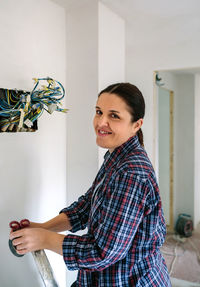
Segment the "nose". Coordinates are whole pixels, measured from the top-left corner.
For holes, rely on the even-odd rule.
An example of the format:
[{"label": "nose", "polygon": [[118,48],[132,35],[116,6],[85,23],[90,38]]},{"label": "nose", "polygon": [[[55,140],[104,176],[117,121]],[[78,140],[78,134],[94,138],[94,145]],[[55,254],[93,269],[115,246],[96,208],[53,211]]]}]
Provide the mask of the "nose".
[{"label": "nose", "polygon": [[98,120],[98,126],[101,127],[108,126],[108,120],[106,116],[104,115],[102,115]]}]

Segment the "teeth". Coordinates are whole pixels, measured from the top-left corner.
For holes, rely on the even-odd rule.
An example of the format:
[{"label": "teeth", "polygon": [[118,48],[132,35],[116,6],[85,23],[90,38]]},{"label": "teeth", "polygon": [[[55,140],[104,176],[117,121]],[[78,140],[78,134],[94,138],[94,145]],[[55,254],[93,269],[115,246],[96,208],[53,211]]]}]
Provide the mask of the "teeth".
[{"label": "teeth", "polygon": [[110,133],[102,130],[98,131],[101,133],[99,134],[108,134]]}]

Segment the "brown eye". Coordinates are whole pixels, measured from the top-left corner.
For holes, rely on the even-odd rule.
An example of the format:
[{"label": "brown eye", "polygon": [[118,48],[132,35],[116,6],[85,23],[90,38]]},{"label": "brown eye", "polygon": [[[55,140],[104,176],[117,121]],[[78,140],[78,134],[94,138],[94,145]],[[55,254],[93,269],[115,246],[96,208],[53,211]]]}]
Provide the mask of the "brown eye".
[{"label": "brown eye", "polygon": [[102,112],[100,110],[96,110],[96,115],[102,115]]},{"label": "brown eye", "polygon": [[115,119],[119,119],[119,116],[117,114],[113,113],[111,114],[111,118]]}]

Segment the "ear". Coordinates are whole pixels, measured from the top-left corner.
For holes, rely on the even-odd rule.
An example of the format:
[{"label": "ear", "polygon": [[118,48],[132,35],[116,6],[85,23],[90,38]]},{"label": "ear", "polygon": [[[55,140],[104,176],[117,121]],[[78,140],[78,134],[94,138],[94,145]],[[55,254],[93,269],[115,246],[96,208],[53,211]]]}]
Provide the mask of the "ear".
[{"label": "ear", "polygon": [[143,124],[143,119],[142,118],[140,119],[135,122],[134,123],[133,127],[134,131],[134,134],[136,134]]}]

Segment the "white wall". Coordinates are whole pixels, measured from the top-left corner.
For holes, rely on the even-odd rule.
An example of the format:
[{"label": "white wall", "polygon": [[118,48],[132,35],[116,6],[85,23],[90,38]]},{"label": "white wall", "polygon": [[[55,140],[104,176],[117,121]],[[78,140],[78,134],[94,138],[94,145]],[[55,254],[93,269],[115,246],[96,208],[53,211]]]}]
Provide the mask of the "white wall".
[{"label": "white wall", "polygon": [[[109,9],[106,6],[99,2],[98,9],[98,92],[99,92],[109,85],[119,82],[125,82],[125,21]],[[99,147],[99,154],[98,163],[100,167],[104,159],[105,149]]]},{"label": "white wall", "polygon": [[[126,33],[126,39],[133,37],[134,41],[132,46],[127,47],[126,52],[126,79],[139,87],[143,93],[146,101],[146,113],[144,123],[144,140],[145,146],[152,162],[156,163],[156,155],[154,133],[155,126],[153,113],[154,111],[153,84],[153,72],[161,70],[169,70],[200,67],[200,59],[199,55],[200,45],[199,31],[200,25],[200,18],[190,19],[182,16],[166,20],[166,19],[157,17],[147,18],[143,21],[139,17],[135,17],[135,26],[131,31],[127,30]],[[196,120],[196,126],[200,125],[198,117]],[[151,33],[147,35],[147,33],[151,28]],[[184,30],[184,34],[180,32]]]},{"label": "white wall", "polygon": [[[95,141],[95,135],[93,129],[92,123],[95,107],[96,98],[98,93],[98,72],[97,68],[98,64],[98,6],[96,1],[87,5],[80,5],[80,7],[70,9],[67,13],[66,31],[67,33],[67,85],[69,93],[67,100],[67,105],[70,109],[67,121],[67,206],[76,200],[87,191],[93,181],[98,169],[98,150]],[[70,286],[76,279],[77,271],[67,271],[67,286]]]},{"label": "white wall", "polygon": [[200,74],[196,74],[195,77],[195,101],[194,99],[195,105],[194,104],[195,112],[195,135],[194,140],[195,144],[194,159],[194,184],[195,190],[194,201],[195,219],[195,223],[194,221],[195,227],[200,221],[200,189],[200,175],[199,177],[200,171],[200,148],[199,150],[200,144],[200,95]]},{"label": "white wall", "polygon": [[67,122],[67,193],[67,204],[71,203],[84,193],[85,193],[90,186],[98,168],[97,159],[97,148],[95,142],[95,135],[93,129],[92,123],[96,98],[98,91],[98,74],[97,70],[98,58],[98,32],[97,34],[98,21],[97,23],[98,15],[97,3],[93,2],[92,4],[82,6],[78,9],[71,9],[67,14],[67,84],[70,96],[67,99],[67,105],[70,110]]},{"label": "white wall", "polygon": [[98,8],[98,78],[99,92],[106,87],[111,84],[117,82],[121,82],[125,80],[125,21],[120,17],[101,3],[99,1]]},{"label": "white wall", "polygon": [[[95,133],[93,129],[93,119],[98,92],[110,84],[115,82],[124,80],[125,60],[124,21],[98,1],[90,1],[88,2],[67,10],[67,84],[70,96],[67,99],[67,105],[70,110],[67,125],[67,205],[78,199],[80,195],[84,194],[91,185],[95,177],[99,167],[98,156],[98,148],[96,145],[96,140]],[[77,272],[67,271],[67,286],[70,286],[76,278]],[[101,152],[101,164],[102,162],[102,156],[105,150]],[[118,37],[119,30],[121,35],[120,41]]]},{"label": "white wall", "polygon": [[[9,230],[8,225],[11,220],[19,220],[26,217],[34,221],[42,221],[57,215],[65,202],[66,192],[66,125],[67,115],[58,113],[51,115],[43,114],[38,123],[39,130],[34,133],[0,133],[0,165],[1,169],[0,176],[1,188],[0,211],[0,224],[1,228],[0,247],[1,258],[0,281],[0,286],[8,287],[13,286],[43,286],[30,253],[20,259],[11,254],[8,248],[8,242]],[[0,88],[15,88],[29,90],[33,88],[32,78],[49,76],[58,80],[65,85],[65,77],[66,62],[65,51],[66,47],[65,36],[65,10],[48,0],[9,0],[0,2],[0,43],[1,47],[0,60],[1,65],[0,74]],[[57,265],[56,275],[59,275],[60,286],[64,286],[64,275],[62,275],[62,265],[65,269],[61,256],[55,256],[53,266]]]},{"label": "white wall", "polygon": [[200,18],[191,19],[183,17],[172,17],[172,19],[168,19],[156,16],[147,18],[141,17],[139,15],[135,17],[135,25],[131,30],[126,30],[126,39],[130,41],[131,36],[133,40],[133,45],[126,48],[126,80],[136,84],[140,88],[144,95],[146,102],[146,113],[144,125],[144,139],[146,148],[151,159],[154,161],[153,128],[154,130],[153,119],[153,71],[178,69],[196,67],[200,67],[200,59],[199,55],[200,45],[199,31],[200,25]]},{"label": "white wall", "polygon": [[[60,81],[66,88],[66,105],[70,110],[67,116],[63,114],[43,115],[38,123],[39,129],[36,133],[0,134],[1,138],[1,187],[2,191],[0,217],[2,229],[1,244],[1,253],[5,263],[0,272],[0,286],[38,286],[42,284],[32,258],[30,254],[20,259],[14,257],[8,249],[7,245],[9,229],[7,224],[14,219],[28,218],[35,221],[44,221],[56,215],[60,209],[74,201],[88,189],[92,182],[98,169],[98,151],[93,130],[92,123],[98,91],[106,85],[114,82],[124,80],[125,45],[124,40],[124,21],[104,6],[96,1],[85,2],[74,9],[69,9],[66,14],[62,8],[47,0],[38,1],[32,0],[15,2],[10,0],[0,6],[1,45],[2,51],[0,56],[1,66],[1,88],[14,88],[30,90],[33,86],[32,77],[50,76]],[[48,253],[51,263],[60,286],[65,286],[64,280],[66,268],[61,257]],[[67,272],[67,281],[68,287],[75,280],[76,272]],[[115,25],[121,30],[121,38],[119,44]],[[8,264],[13,275],[9,277],[6,271]],[[119,45],[118,51],[115,45]]]},{"label": "white wall", "polygon": [[[70,95],[67,99],[67,104],[70,110],[68,118],[67,139],[67,160],[68,158],[67,187],[68,192],[67,201],[68,204],[77,199],[91,184],[98,169],[98,149],[96,145],[95,135],[92,124],[98,92],[109,84],[117,82],[124,81],[125,67],[125,25],[123,20],[109,9],[97,1],[88,2],[67,10],[67,85]],[[102,155],[105,151],[104,149],[101,154],[101,164],[102,162]],[[84,146],[84,150],[80,147]],[[117,35],[120,34],[120,39]]]}]

